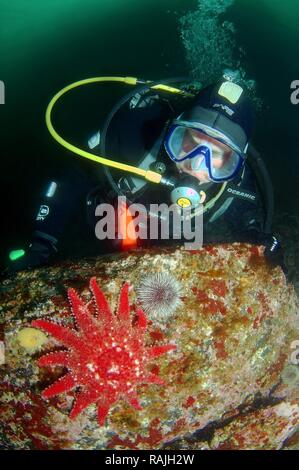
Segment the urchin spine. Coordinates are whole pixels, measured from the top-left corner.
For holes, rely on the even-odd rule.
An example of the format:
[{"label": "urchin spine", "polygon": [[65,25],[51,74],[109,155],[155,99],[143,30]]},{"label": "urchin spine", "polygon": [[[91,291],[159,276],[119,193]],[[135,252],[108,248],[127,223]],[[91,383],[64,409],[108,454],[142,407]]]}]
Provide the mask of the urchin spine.
[{"label": "urchin spine", "polygon": [[181,291],[181,286],[175,277],[166,272],[160,272],[144,277],[141,281],[139,286],[137,289],[137,297],[141,304],[144,311],[148,314],[150,318],[162,321],[166,321],[175,311],[181,303],[180,297]]}]

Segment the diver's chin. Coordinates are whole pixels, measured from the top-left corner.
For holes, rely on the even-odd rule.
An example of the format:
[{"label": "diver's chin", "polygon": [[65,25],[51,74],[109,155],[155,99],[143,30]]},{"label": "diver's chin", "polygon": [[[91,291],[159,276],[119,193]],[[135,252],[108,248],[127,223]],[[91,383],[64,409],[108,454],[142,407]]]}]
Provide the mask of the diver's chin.
[{"label": "diver's chin", "polygon": [[208,177],[203,176],[202,178],[201,176],[199,177],[195,176],[196,179],[198,179],[199,183],[202,184],[211,182],[211,179]]},{"label": "diver's chin", "polygon": [[197,180],[199,184],[203,184],[212,182],[212,181],[209,177],[208,173],[203,171],[201,171],[197,172],[193,170],[189,170],[186,168],[178,168],[180,174],[187,175],[191,176]]}]

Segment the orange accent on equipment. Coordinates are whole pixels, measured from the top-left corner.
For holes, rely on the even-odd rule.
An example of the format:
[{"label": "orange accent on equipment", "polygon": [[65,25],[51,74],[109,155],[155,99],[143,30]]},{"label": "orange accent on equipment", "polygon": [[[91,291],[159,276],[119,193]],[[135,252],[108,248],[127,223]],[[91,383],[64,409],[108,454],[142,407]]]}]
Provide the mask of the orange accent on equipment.
[{"label": "orange accent on equipment", "polygon": [[118,218],[119,223],[118,232],[118,236],[121,240],[121,249],[125,251],[137,247],[137,235],[135,231],[132,235],[132,230],[129,230],[130,233],[128,234],[128,227],[131,222],[131,228],[133,225],[133,218],[127,205],[123,202],[119,202],[118,211],[119,211]]}]

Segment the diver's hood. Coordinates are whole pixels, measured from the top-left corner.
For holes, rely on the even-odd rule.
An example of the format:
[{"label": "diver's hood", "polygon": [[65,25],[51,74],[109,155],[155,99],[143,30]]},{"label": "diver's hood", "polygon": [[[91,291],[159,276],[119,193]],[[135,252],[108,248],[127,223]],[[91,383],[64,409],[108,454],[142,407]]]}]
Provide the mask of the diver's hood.
[{"label": "diver's hood", "polygon": [[252,110],[249,100],[246,96],[244,91],[240,86],[230,82],[222,82],[203,89],[197,96],[191,108],[183,113],[178,119],[186,121],[195,121],[218,131],[222,133],[230,139],[242,152],[246,152],[246,147],[251,136],[252,132]]}]

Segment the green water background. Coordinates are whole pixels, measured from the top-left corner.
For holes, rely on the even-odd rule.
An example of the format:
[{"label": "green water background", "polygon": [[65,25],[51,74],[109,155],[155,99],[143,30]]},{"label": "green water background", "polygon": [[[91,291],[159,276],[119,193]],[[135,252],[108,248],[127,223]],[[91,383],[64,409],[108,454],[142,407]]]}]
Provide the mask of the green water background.
[{"label": "green water background", "polygon": [[[45,127],[44,114],[48,101],[55,92],[67,84],[86,77],[102,75],[127,75],[156,79],[189,74],[192,68],[182,40],[179,19],[189,12],[195,11],[202,2],[194,0],[75,0],[53,1],[0,0],[0,79],[6,84],[6,104],[0,106],[1,197],[1,260],[11,248],[23,246],[30,235],[32,217],[35,211],[40,187],[57,165],[68,166],[70,156],[53,142]],[[236,65],[238,61],[237,47],[241,47],[247,52],[241,63],[247,75],[257,82],[257,93],[264,103],[257,117],[254,141],[266,161],[274,184],[278,214],[296,214],[299,200],[299,140],[298,127],[299,107],[290,103],[290,83],[299,78],[299,40],[297,26],[299,22],[299,5],[297,0],[236,0],[219,19],[219,26],[225,20],[232,22],[236,29],[234,36]],[[119,95],[119,91],[107,89],[104,94],[100,87],[92,87],[88,90],[81,90],[66,99],[57,121],[64,134],[80,146],[84,145],[91,132],[97,128],[103,114]],[[202,75],[209,78],[209,64],[207,60],[202,67]],[[75,238],[76,227],[69,227],[66,238]],[[71,244],[65,243],[64,250],[72,252]],[[213,46],[208,40],[205,46],[210,53]],[[199,53],[195,47],[194,58]],[[203,34],[199,26],[198,35]]]}]

